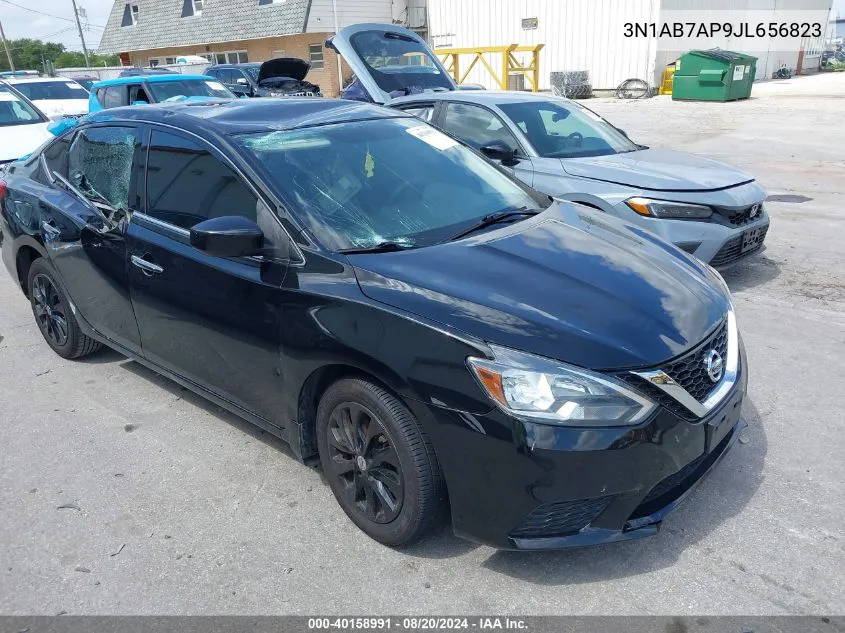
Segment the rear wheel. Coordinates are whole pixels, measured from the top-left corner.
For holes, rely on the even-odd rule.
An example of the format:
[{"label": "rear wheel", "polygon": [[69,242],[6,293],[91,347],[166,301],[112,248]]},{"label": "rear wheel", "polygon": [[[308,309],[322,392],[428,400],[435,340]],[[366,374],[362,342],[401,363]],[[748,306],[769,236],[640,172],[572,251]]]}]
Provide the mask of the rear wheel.
[{"label": "rear wheel", "polygon": [[33,313],[37,324],[48,345],[59,355],[68,359],[74,359],[90,354],[100,348],[100,343],[82,333],[68,301],[56,279],[56,273],[50,264],[42,258],[34,260],[29,270],[28,283],[29,295]]},{"label": "rear wheel", "polygon": [[374,539],[391,546],[407,545],[421,538],[438,518],[442,507],[442,481],[439,467],[431,444],[411,412],[394,396],[379,386],[361,379],[343,379],[331,386],[322,397],[317,414],[317,437],[322,469],[339,504],[356,525]]}]

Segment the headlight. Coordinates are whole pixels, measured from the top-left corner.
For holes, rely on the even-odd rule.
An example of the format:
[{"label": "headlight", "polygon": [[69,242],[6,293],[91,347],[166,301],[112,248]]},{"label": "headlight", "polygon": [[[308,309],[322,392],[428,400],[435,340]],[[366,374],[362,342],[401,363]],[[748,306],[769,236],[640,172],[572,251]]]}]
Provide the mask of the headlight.
[{"label": "headlight", "polygon": [[634,197],[625,201],[628,206],[637,213],[644,216],[660,218],[689,219],[704,219],[712,216],[712,210],[709,206],[686,203],[657,200],[639,197]]},{"label": "headlight", "polygon": [[656,405],[645,397],[631,390],[623,383],[612,378],[554,361],[509,349],[491,345],[495,358],[491,360],[486,358],[468,357],[467,362],[487,394],[505,411],[518,417],[528,417],[555,424],[580,427],[626,426],[638,424],[654,411]]}]

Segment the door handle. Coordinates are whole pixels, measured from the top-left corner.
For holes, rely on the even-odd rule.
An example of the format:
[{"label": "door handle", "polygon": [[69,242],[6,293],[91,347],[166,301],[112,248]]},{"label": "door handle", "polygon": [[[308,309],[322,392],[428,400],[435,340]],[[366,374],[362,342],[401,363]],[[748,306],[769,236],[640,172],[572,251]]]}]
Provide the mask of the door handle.
[{"label": "door handle", "polygon": [[163,273],[164,269],[160,266],[141,257],[132,254],[131,259],[131,263],[142,271],[144,275],[150,276]]}]

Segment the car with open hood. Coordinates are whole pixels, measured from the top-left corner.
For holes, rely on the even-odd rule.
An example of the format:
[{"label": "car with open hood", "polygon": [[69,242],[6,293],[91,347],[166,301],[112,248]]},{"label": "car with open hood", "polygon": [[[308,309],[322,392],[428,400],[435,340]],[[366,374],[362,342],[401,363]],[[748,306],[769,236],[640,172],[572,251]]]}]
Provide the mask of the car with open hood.
[{"label": "car with open hood", "polygon": [[726,267],[762,250],[770,222],[765,206],[766,193],[752,175],[725,163],[687,153],[644,146],[630,139],[625,132],[580,103],[542,93],[461,90],[420,36],[401,27],[381,24],[361,24],[343,28],[327,44],[342,55],[356,75],[355,97],[409,111],[477,149],[508,169],[529,185],[552,196],[587,205],[644,228],[718,268]]},{"label": "car with open hood", "polygon": [[255,97],[322,97],[319,86],[305,80],[311,66],[310,62],[297,58],[275,58],[261,63],[218,64],[206,69],[205,73],[215,78],[238,96]]},{"label": "car with open hood", "polygon": [[728,288],[715,270],[645,230],[595,210],[538,193],[476,151],[407,113],[339,99],[249,99],[118,108],[90,115],[25,161],[12,164],[0,181],[1,260],[32,306],[32,315],[47,345],[63,358],[80,358],[107,345],[287,441],[296,457],[322,466],[327,483],[350,520],[373,538],[390,545],[405,545],[423,536],[447,511],[456,534],[501,548],[544,549],[651,536],[738,439],[748,371]]}]

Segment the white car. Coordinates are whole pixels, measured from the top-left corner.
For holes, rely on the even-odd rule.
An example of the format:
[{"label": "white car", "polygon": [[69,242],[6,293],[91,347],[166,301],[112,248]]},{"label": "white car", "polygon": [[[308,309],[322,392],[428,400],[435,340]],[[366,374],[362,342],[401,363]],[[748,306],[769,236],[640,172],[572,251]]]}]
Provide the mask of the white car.
[{"label": "white car", "polygon": [[79,116],[88,114],[89,110],[88,93],[83,86],[71,79],[56,77],[10,77],[5,80],[22,93],[50,118],[56,120],[66,116]]},{"label": "white car", "polygon": [[24,97],[0,81],[0,169],[6,164],[32,152],[53,136],[48,129],[49,119]]}]

